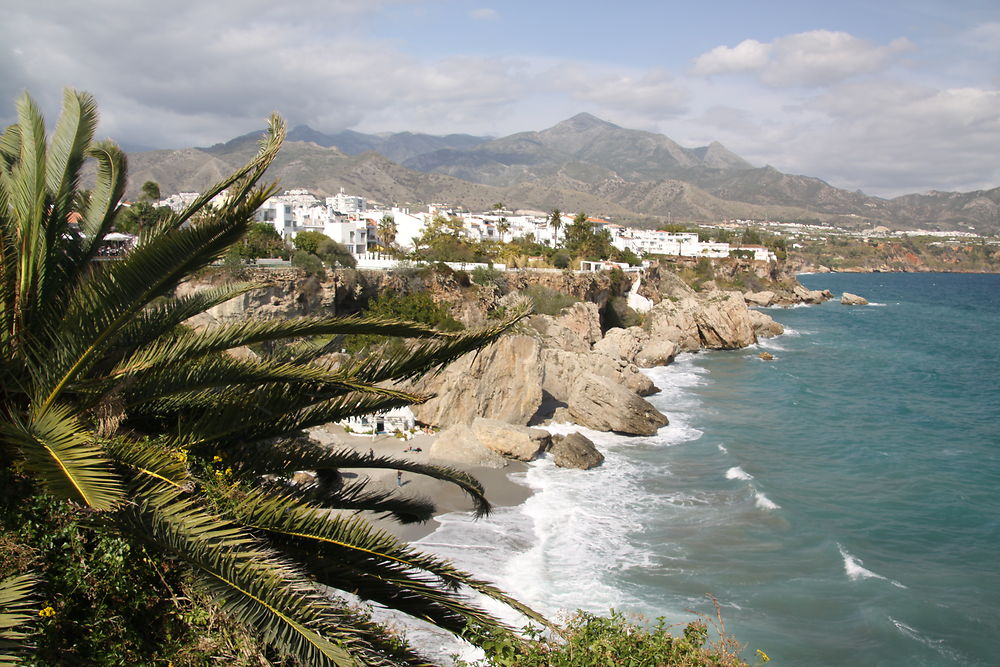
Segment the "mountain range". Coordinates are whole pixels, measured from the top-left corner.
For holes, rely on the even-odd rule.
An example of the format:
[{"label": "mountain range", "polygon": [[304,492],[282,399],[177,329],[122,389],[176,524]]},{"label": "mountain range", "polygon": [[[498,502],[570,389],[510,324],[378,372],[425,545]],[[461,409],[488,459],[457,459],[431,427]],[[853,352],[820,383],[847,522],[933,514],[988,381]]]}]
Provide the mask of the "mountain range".
[{"label": "mountain range", "polygon": [[[881,225],[894,229],[962,229],[987,234],[1000,234],[1000,188],[965,193],[933,192],[886,199],[838,189],[817,178],[783,173],[770,166],[756,167],[718,143],[687,149],[661,134],[623,128],[583,112],[548,129],[496,138],[459,134],[440,136],[414,133],[368,134],[348,131],[328,135],[302,125],[292,129],[269,174],[285,188],[302,187],[321,196],[344,190],[384,204],[416,205],[439,202],[481,211],[503,201],[508,208],[577,211],[638,225],[695,222],[716,222],[732,218],[810,222],[860,229]],[[130,195],[136,197],[142,182],[155,179],[163,192],[199,191],[247,160],[255,152],[259,133],[250,133],[210,147],[129,153]]]}]

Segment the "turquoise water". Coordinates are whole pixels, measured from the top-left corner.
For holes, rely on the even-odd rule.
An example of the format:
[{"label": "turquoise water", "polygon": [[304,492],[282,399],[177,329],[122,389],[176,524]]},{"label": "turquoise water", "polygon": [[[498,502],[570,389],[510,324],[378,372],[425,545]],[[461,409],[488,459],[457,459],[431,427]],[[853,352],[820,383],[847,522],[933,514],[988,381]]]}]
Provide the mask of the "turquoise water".
[{"label": "turquoise water", "polygon": [[[713,609],[705,594],[718,598],[727,629],[749,645],[745,658],[762,648],[779,665],[1000,665],[1000,276],[944,274],[803,275],[807,287],[859,293],[878,305],[850,308],[833,301],[822,306],[768,310],[789,332],[749,350],[684,355],[673,365],[648,372],[663,392],[649,398],[672,422],[650,439],[588,433],[608,456],[604,466],[591,472],[562,470],[543,459],[523,477],[537,491],[525,505],[501,510],[486,521],[471,523],[466,515],[450,515],[425,544],[477,572],[491,572],[511,592],[548,613],[579,608],[604,611],[611,607],[682,621]],[[776,357],[769,363],[756,357],[764,348]]]}]

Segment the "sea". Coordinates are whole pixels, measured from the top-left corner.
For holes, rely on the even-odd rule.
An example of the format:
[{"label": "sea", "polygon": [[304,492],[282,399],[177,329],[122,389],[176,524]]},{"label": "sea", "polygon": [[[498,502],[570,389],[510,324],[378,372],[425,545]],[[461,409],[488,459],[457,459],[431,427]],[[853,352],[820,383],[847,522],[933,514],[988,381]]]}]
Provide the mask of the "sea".
[{"label": "sea", "polygon": [[[460,512],[441,516],[442,526],[417,544],[493,581],[523,601],[556,618],[579,609],[605,614],[612,609],[682,625],[702,614],[714,618],[717,600],[725,630],[746,646],[743,656],[753,665],[762,649],[775,665],[1000,665],[1000,275],[946,274],[820,274],[799,276],[808,288],[861,294],[870,306],[843,306],[837,300],[814,306],[765,309],[785,327],[785,334],[746,349],[681,355],[672,365],[647,371],[661,391],[648,399],[671,420],[653,437],[631,437],[589,431],[570,424],[553,425],[553,432],[582,431],[606,454],[605,464],[590,471],[560,469],[547,459],[536,461],[517,479],[535,491],[523,505],[499,509],[482,521]],[[775,356],[770,362],[758,358],[764,350]]]}]

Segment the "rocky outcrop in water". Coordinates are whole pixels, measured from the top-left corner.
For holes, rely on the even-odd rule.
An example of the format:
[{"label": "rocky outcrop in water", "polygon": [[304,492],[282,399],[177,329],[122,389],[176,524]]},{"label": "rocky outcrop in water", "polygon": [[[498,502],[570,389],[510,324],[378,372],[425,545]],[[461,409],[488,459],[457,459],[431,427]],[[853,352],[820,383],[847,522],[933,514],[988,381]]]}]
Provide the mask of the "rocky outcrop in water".
[{"label": "rocky outcrop in water", "polygon": [[572,433],[564,436],[558,435],[552,436],[552,443],[549,453],[552,457],[555,464],[560,467],[587,470],[602,464],[605,458],[591,440],[579,433]]},{"label": "rocky outcrop in water", "polygon": [[869,305],[869,303],[864,297],[847,292],[843,292],[840,303],[844,305]]}]

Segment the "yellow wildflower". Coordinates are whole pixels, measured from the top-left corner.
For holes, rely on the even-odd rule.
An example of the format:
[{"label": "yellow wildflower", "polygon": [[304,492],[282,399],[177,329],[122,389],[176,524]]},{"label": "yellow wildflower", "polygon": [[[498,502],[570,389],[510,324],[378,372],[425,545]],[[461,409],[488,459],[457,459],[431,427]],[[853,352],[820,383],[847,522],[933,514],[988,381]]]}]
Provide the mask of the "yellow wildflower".
[{"label": "yellow wildflower", "polygon": [[769,662],[770,660],[769,656],[763,651],[757,648],[756,652],[762,661],[763,662]]},{"label": "yellow wildflower", "polygon": [[216,455],[214,456],[213,457],[213,462],[217,463],[222,462],[223,458],[221,455]]},{"label": "yellow wildflower", "polygon": [[231,467],[227,467],[224,472],[225,475],[227,476],[231,476],[233,473],[233,471]]},{"label": "yellow wildflower", "polygon": [[37,612],[39,616],[45,618],[55,616],[56,612],[53,607],[47,606]]},{"label": "yellow wildflower", "polygon": [[188,458],[187,451],[182,449],[174,453],[174,457],[180,462],[186,462]]}]

